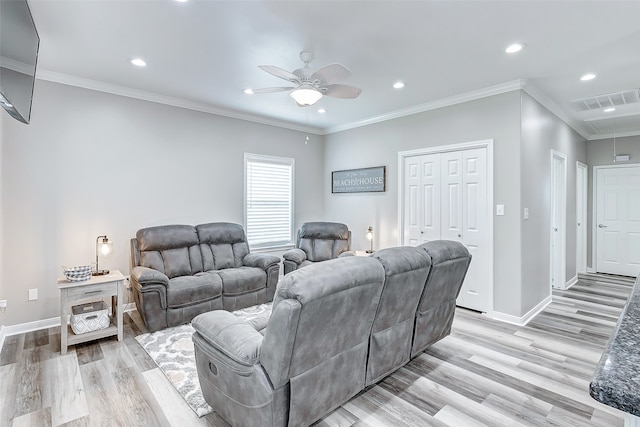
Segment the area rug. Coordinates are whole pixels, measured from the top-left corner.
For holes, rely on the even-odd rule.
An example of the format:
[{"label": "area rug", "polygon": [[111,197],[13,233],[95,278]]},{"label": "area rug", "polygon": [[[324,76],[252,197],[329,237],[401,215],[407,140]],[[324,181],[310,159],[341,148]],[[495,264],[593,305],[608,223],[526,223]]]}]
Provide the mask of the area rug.
[{"label": "area rug", "polygon": [[[214,410],[205,401],[201,391],[197,374],[195,359],[194,346],[191,338],[194,331],[192,325],[182,325],[155,332],[142,334],[135,337],[140,344],[158,366],[178,392],[199,417],[207,415]],[[271,303],[267,303],[234,312],[233,313],[251,323],[256,319],[268,317],[271,311]]]}]

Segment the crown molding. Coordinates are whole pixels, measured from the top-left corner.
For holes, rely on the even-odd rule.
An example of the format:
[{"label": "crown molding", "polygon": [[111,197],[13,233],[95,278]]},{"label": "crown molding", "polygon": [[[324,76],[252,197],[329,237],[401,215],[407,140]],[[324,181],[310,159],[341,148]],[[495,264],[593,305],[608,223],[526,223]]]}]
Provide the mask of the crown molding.
[{"label": "crown molding", "polygon": [[289,122],[271,119],[265,117],[217,107],[207,104],[190,101],[179,98],[161,95],[154,93],[130,88],[65,74],[42,69],[38,69],[36,73],[36,78],[42,80],[113,94],[136,99],[217,115],[237,119],[298,131],[319,135],[323,135],[322,130],[314,127],[298,125]]},{"label": "crown molding", "polygon": [[524,80],[523,90],[564,122],[587,141],[592,136],[586,128],[586,125],[582,122],[572,118],[554,101],[545,94],[529,80]]},{"label": "crown molding", "polygon": [[356,128],[407,116],[471,101],[487,97],[522,89],[524,85],[525,80],[516,80],[501,84],[453,96],[403,109],[398,110],[363,120],[333,127],[327,128],[325,134],[329,134],[342,131]]},{"label": "crown molding", "polygon": [[635,132],[631,131],[633,132],[616,132],[615,134],[611,133],[605,134],[594,134],[589,137],[588,140],[597,140],[612,139],[615,137],[616,139],[620,138],[629,137],[640,136],[640,132]]}]

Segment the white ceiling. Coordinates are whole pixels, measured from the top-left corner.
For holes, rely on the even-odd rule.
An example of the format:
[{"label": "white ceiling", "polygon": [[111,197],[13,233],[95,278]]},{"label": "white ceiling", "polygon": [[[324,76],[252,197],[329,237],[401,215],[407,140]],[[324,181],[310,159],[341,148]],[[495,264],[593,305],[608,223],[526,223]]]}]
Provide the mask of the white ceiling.
[{"label": "white ceiling", "polygon": [[[169,0],[140,1],[136,0],[28,0],[41,39],[38,77],[107,91],[320,133],[326,133],[480,96],[523,87],[587,138],[596,139],[611,135],[640,135],[640,103],[623,107],[622,111],[606,114],[600,110],[580,112],[570,105],[570,100],[640,88],[640,1],[313,1],[220,1],[190,0],[185,3]],[[299,51],[309,50],[315,54],[311,69],[338,61],[354,73],[342,83],[362,87],[363,93],[355,100],[323,98],[315,107],[299,108],[286,92],[245,96],[244,88],[287,86],[287,82],[260,70],[257,65],[274,65],[290,71],[301,67]],[[515,40],[528,44],[519,54],[507,55],[503,49]],[[144,68],[134,67],[127,61],[133,57],[143,57],[148,65]],[[598,74],[596,79],[582,83],[579,77],[588,72]],[[396,80],[406,81],[406,88],[397,91],[391,87]],[[328,110],[324,115],[317,112],[319,106]]]}]

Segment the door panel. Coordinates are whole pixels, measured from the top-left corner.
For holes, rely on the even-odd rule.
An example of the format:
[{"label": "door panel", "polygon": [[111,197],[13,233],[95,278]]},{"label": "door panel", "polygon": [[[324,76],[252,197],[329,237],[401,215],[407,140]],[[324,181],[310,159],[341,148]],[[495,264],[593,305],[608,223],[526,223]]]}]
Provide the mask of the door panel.
[{"label": "door panel", "polygon": [[422,243],[432,240],[438,239],[440,235],[441,220],[439,212],[440,210],[440,168],[441,166],[439,153],[428,155],[420,156],[421,171],[421,178],[420,185],[422,197],[420,202],[421,210],[424,216],[421,229],[419,242]]},{"label": "door panel", "polygon": [[443,167],[443,172],[441,175],[441,183],[445,196],[442,200],[441,211],[442,224],[441,225],[441,239],[447,240],[462,241],[462,178],[462,152],[448,152],[441,154],[441,163]]}]

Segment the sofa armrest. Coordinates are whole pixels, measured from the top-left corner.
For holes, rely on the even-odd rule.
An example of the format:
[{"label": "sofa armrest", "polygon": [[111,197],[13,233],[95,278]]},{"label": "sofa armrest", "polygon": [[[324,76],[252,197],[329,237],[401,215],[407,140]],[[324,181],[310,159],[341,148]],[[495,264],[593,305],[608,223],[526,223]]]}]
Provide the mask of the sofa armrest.
[{"label": "sofa armrest", "polygon": [[243,262],[244,266],[261,268],[266,271],[270,266],[275,265],[280,263],[280,258],[274,255],[266,254],[252,254],[250,253],[244,257]]},{"label": "sofa armrest", "polygon": [[350,256],[354,256],[356,255],[355,252],[351,251],[344,251],[338,255],[338,258]]},{"label": "sofa armrest", "polygon": [[229,312],[224,310],[215,310],[213,311],[199,315],[193,319],[192,324],[197,333],[214,348],[230,358],[234,361],[245,366],[252,366],[259,363],[263,336],[248,323]]},{"label": "sofa armrest", "polygon": [[164,274],[156,270],[147,267],[139,266],[135,266],[131,271],[131,277],[133,281],[137,283],[142,287],[149,285],[164,285],[166,288],[169,284],[169,278]]},{"label": "sofa armrest", "polygon": [[294,248],[284,253],[283,256],[284,259],[287,260],[294,262],[299,265],[300,264],[307,259],[306,254],[303,250],[296,248]]}]

